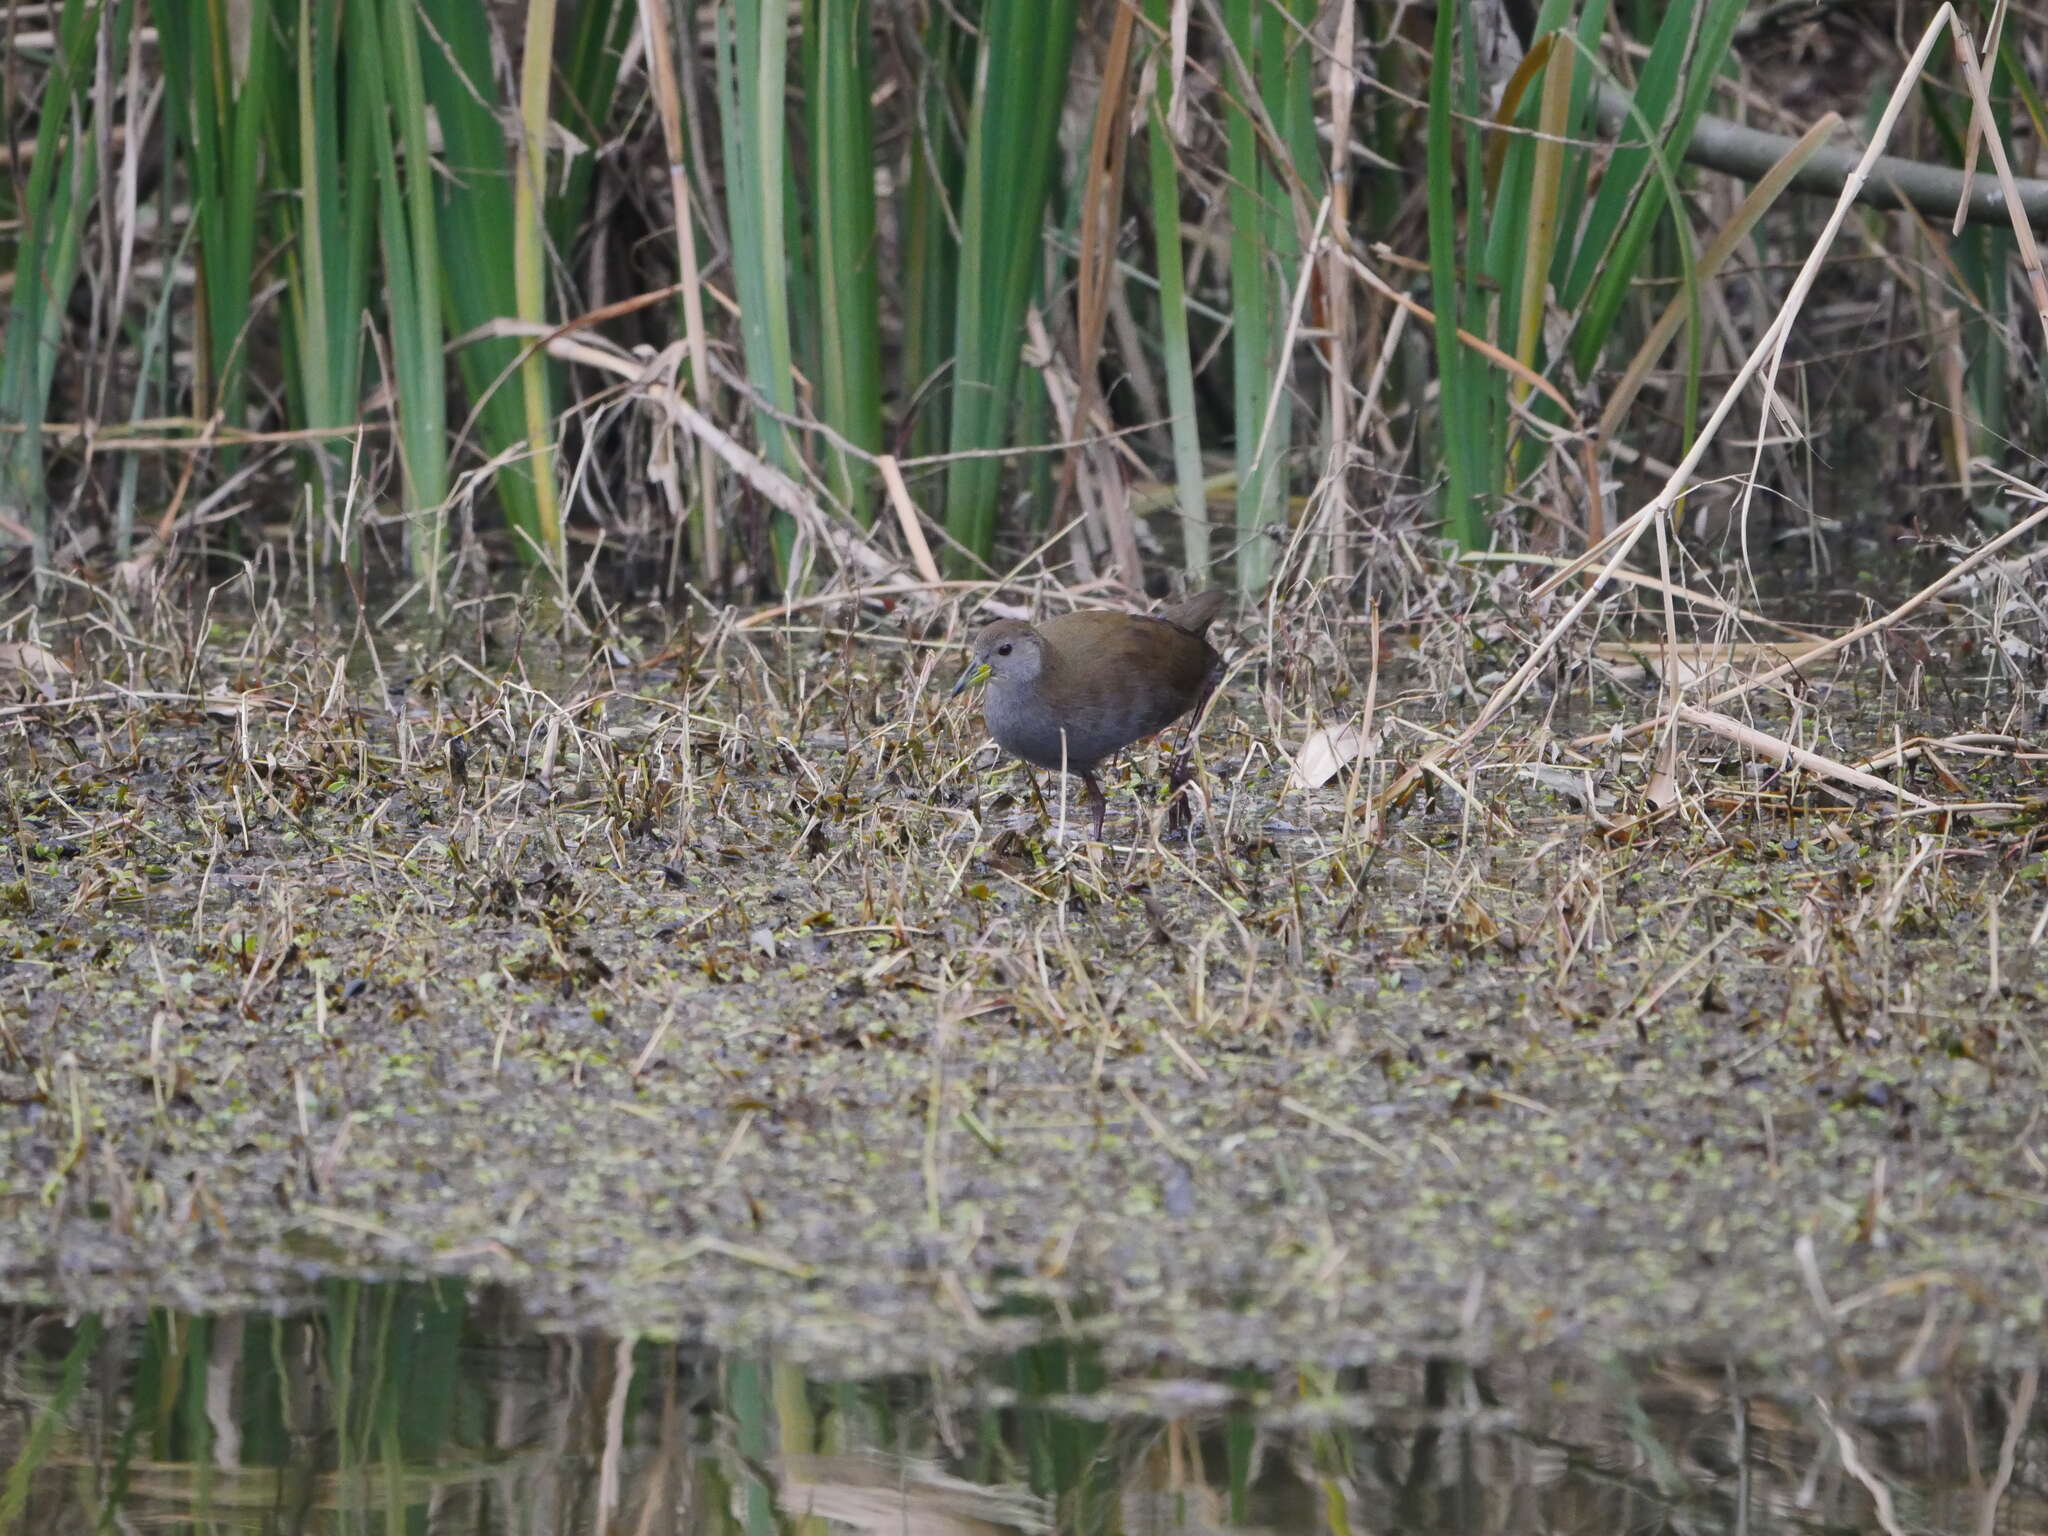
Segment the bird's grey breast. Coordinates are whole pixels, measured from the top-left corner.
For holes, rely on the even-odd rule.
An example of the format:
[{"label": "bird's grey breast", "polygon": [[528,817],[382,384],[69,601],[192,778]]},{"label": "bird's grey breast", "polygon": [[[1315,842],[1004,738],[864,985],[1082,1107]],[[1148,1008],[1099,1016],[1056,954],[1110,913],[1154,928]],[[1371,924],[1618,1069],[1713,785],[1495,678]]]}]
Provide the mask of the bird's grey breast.
[{"label": "bird's grey breast", "polygon": [[1031,681],[1006,685],[1002,679],[994,680],[984,698],[984,721],[997,742],[1012,754],[1041,768],[1060,769],[1064,764],[1079,772],[1093,765],[1092,760],[1084,757],[1078,743],[1063,741],[1060,723]]}]

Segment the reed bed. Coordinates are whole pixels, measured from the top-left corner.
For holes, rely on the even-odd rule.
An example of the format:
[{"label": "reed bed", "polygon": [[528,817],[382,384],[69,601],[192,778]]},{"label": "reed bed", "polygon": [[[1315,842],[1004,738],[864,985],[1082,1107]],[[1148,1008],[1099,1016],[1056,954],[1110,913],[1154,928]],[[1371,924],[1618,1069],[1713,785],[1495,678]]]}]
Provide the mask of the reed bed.
[{"label": "reed bed", "polygon": [[[1999,517],[1993,468],[2015,469],[2044,406],[2029,309],[2043,290],[2027,227],[2041,216],[2039,30],[1999,5],[1981,33],[1922,6],[1895,37],[1841,11],[1802,21],[1733,3],[1440,8],[1286,0],[992,0],[956,6],[861,0],[340,5],[54,0],[10,7],[0,45],[9,149],[0,195],[0,278],[7,284],[0,531],[43,576],[293,548],[314,569],[384,570],[431,607],[507,560],[527,563],[560,594],[652,564],[667,591],[750,597],[888,576],[993,581],[1019,572],[1139,595],[1174,580],[1290,597],[1330,579],[1362,606],[1382,531],[1419,528],[1463,547],[1577,551],[1626,518],[1701,441],[1700,416],[1776,321],[1773,375],[1732,401],[1754,450],[1710,440],[1658,517],[1676,528],[1696,483],[1743,474],[1746,533],[1874,521],[1945,533]],[[1820,245],[1817,185],[1842,183],[1852,135],[1908,80],[1861,190],[1872,202]],[[1784,303],[1807,256],[1824,327]],[[1839,451],[1881,429],[1882,454]],[[1808,67],[1828,50],[1856,70]]]}]

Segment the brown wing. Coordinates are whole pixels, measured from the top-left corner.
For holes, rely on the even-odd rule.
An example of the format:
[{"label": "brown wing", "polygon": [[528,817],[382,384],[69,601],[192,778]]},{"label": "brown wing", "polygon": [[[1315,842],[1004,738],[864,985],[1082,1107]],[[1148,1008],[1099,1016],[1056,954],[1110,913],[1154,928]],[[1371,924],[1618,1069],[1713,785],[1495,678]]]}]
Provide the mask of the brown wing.
[{"label": "brown wing", "polygon": [[1060,658],[1063,688],[1072,708],[1095,717],[1106,738],[1111,732],[1108,717],[1115,718],[1125,743],[1155,733],[1175,721],[1194,704],[1217,657],[1205,640],[1161,618],[1088,610],[1050,620],[1038,627]]},{"label": "brown wing", "polygon": [[1162,617],[1091,610],[1061,616],[1042,623],[1038,629],[1065,664],[1086,676],[1113,686],[1140,678],[1179,688],[1198,687],[1206,672],[1211,651],[1206,642]]}]

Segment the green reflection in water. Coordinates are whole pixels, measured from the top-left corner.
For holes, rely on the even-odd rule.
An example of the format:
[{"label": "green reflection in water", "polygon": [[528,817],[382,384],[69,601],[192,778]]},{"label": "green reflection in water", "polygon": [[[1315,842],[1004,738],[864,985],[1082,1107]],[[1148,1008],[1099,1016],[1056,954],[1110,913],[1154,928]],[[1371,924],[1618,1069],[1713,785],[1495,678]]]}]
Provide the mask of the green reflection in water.
[{"label": "green reflection in water", "polygon": [[1550,1354],[1476,1367],[1449,1360],[1205,1376],[1158,1366],[1113,1372],[1093,1342],[1048,1342],[972,1365],[867,1381],[817,1381],[789,1362],[624,1339],[530,1332],[508,1297],[445,1285],[330,1283],[307,1312],[209,1317],[167,1312],[82,1317],[0,1306],[0,1536],[122,1532],[673,1536],[1038,1536],[1201,1536],[1210,1532],[1505,1532],[2038,1531],[2048,1528],[2048,1417],[2026,1369],[1904,1387],[1886,1377],[1768,1389],[1722,1361],[1627,1362]]}]

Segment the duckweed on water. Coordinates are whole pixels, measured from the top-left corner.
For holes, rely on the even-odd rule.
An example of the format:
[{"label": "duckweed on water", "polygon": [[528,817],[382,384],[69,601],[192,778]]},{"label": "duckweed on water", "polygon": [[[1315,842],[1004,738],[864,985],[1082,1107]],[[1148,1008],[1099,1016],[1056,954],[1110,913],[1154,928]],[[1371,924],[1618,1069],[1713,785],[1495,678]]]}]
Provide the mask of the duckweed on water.
[{"label": "duckweed on water", "polygon": [[[313,1276],[431,1274],[513,1285],[538,1316],[618,1332],[775,1343],[792,1358],[880,1365],[1017,1343],[1063,1313],[1114,1351],[1216,1363],[1704,1344],[1762,1358],[2035,1353],[2048,1277],[2048,1142],[2042,1106],[2041,872],[2028,805],[2044,792],[2039,762],[1998,755],[1941,764],[2002,815],[1941,821],[1755,774],[1725,746],[1693,742],[1679,814],[1631,824],[1642,767],[1587,749],[1599,812],[1521,768],[1644,707],[1614,687],[1529,699],[1487,756],[1366,839],[1368,794],[1466,709],[1415,661],[1383,669],[1366,778],[1288,791],[1286,753],[1364,696],[1355,655],[1307,683],[1273,656],[1235,670],[1202,738],[1209,812],[1189,842],[1157,837],[1156,748],[1111,774],[1110,846],[1048,836],[1015,769],[979,753],[972,715],[940,697],[960,654],[902,618],[566,648],[308,632],[186,656],[96,656],[81,635],[74,704],[23,694],[0,755],[15,865],[0,905],[0,1292],[86,1308],[157,1298],[208,1309],[299,1294]],[[1811,680],[1841,757],[1956,728],[1878,676]]]}]

